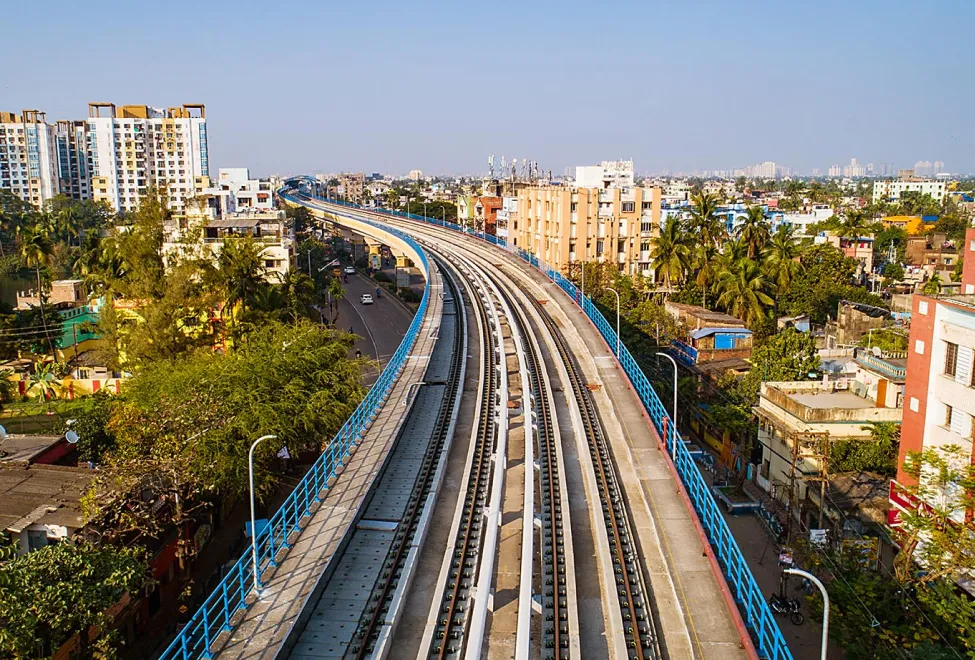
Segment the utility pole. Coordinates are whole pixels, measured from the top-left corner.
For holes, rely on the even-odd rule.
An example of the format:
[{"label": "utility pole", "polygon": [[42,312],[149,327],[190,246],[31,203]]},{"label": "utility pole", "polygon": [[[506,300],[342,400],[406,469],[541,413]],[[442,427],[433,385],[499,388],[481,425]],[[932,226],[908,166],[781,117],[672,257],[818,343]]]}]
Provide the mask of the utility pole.
[{"label": "utility pole", "polygon": [[808,458],[816,459],[820,468],[820,477],[803,478],[807,481],[820,481],[820,502],[818,526],[821,530],[825,519],[826,493],[828,481],[829,432],[817,432],[795,432],[792,436],[793,441],[790,474],[788,509],[788,517],[786,527],[786,536],[787,542],[791,542],[792,525],[795,518],[795,508],[798,504],[798,486],[797,467]]}]

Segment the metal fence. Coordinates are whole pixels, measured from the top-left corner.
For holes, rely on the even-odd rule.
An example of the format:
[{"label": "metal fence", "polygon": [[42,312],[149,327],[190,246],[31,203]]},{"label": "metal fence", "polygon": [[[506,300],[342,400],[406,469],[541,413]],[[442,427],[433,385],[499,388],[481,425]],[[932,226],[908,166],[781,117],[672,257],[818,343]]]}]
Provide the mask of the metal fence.
[{"label": "metal fence", "polygon": [[[302,520],[311,513],[311,507],[320,502],[331,480],[364,436],[390,393],[418,336],[431,293],[428,276],[423,298],[402,342],[366,396],[317,460],[265,526],[256,535],[259,579],[268,568],[275,567],[281,551],[288,549],[301,529]],[[249,607],[246,601],[254,586],[251,547],[247,550],[161,655],[161,659],[193,660],[212,657],[211,647],[219,633],[232,631],[234,614]],[[396,229],[365,221],[380,230],[402,239],[417,252],[424,270],[429,273],[429,262],[423,250],[410,236]]]},{"label": "metal fence", "polygon": [[[507,246],[504,240],[476,230],[433,218],[379,209],[367,209],[396,217],[415,220],[465,233],[508,250],[539,270],[564,290],[584,311],[603,337],[619,362],[665,443],[680,478],[686,490],[734,596],[759,654],[771,660],[792,660],[792,656],[777,622],[707,484],[696,465],[691,454],[653,387],[624,344],[619,343],[621,354],[617,354],[617,339],[615,329],[602,315],[588,296],[584,297],[573,283],[532,254],[518,248]],[[353,208],[362,208],[353,204],[326,200]]]}]

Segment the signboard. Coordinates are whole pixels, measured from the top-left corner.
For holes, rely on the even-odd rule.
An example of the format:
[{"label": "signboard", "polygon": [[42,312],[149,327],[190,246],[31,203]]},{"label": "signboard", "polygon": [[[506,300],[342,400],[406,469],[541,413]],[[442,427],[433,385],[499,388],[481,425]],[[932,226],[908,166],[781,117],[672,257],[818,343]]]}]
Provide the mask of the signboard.
[{"label": "signboard", "polygon": [[823,547],[827,544],[827,529],[810,529],[809,534],[810,541],[814,546]]},{"label": "signboard", "polygon": [[410,284],[410,272],[406,269],[396,269],[396,284],[397,288],[408,288]]},{"label": "signboard", "polygon": [[370,254],[370,264],[372,269],[377,270],[381,270],[381,255],[376,253],[372,253],[374,254]]}]

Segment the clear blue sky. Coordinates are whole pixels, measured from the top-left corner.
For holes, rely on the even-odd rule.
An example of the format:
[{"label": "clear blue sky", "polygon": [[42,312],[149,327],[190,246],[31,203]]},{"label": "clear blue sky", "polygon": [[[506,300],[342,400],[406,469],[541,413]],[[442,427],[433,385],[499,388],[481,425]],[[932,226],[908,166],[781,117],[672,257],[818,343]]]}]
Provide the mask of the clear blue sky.
[{"label": "clear blue sky", "polygon": [[56,2],[36,7],[23,1],[5,7],[0,110],[39,108],[51,119],[85,117],[89,100],[169,106],[198,101],[207,104],[212,166],[248,166],[257,174],[344,170],[454,172],[484,172],[488,154],[534,158],[545,170],[615,158],[634,157],[638,171],[736,167],[769,159],[807,171],[850,160],[910,166],[917,160],[943,160],[950,171],[975,171],[975,141],[972,130],[975,3],[892,0],[796,2],[533,2],[237,2]]}]

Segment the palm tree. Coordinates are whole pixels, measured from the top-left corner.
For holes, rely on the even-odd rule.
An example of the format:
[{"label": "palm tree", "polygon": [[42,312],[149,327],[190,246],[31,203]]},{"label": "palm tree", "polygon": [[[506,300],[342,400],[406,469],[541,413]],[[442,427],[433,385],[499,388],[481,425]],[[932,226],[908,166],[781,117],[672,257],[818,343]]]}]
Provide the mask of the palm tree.
[{"label": "palm tree", "polygon": [[862,233],[866,228],[865,214],[860,209],[854,208],[846,211],[845,217],[841,228],[843,237],[856,239],[860,237]]},{"label": "palm tree", "polygon": [[302,316],[307,316],[315,293],[315,286],[313,280],[303,272],[289,269],[281,279],[280,289],[292,316],[296,319]]},{"label": "palm tree", "polygon": [[727,231],[723,222],[717,215],[720,199],[714,193],[699,193],[692,198],[692,206],[690,212],[690,229],[697,232],[703,241],[719,246],[727,235]]},{"label": "palm tree", "polygon": [[717,303],[734,316],[742,320],[750,327],[765,316],[767,308],[773,305],[773,300],[766,292],[769,282],[756,263],[747,257],[731,263],[719,274],[718,285],[719,295]]},{"label": "palm tree", "polygon": [[752,206],[747,209],[747,215],[738,230],[738,236],[747,246],[747,257],[755,260],[764,248],[770,237],[770,231],[764,213],[764,209],[760,206]]},{"label": "palm tree", "polygon": [[708,289],[714,282],[717,276],[718,272],[717,268],[719,255],[717,248],[712,244],[705,242],[699,242],[695,251],[695,266],[697,270],[695,281],[702,289],[702,305],[707,309],[707,297]]},{"label": "palm tree", "polygon": [[942,285],[942,280],[939,274],[934,274],[924,285],[922,288],[922,293],[926,295],[937,295],[941,293]]},{"label": "palm tree", "polygon": [[259,288],[267,271],[262,255],[264,249],[251,238],[234,238],[225,240],[217,261],[219,273],[222,278],[226,305],[231,308],[238,304],[246,304]]},{"label": "palm tree", "polygon": [[52,242],[49,235],[40,225],[22,225],[18,228],[20,236],[19,250],[21,259],[26,267],[35,269],[38,299],[44,330],[52,355],[54,355],[53,341],[47,330],[47,326],[41,275],[41,268],[48,265],[53,249]]},{"label": "palm tree", "polygon": [[679,284],[683,282],[689,269],[691,253],[690,248],[687,244],[682,222],[676,216],[668,219],[667,223],[661,228],[659,236],[654,239],[650,255],[653,265],[655,276],[658,280],[662,277],[666,287],[670,289],[673,283]]},{"label": "palm tree", "polygon": [[288,302],[285,295],[282,291],[281,287],[268,283],[262,283],[252,295],[248,302],[250,310],[260,314],[254,314],[255,318],[260,318],[261,315],[276,319],[280,318],[282,310],[288,306]]},{"label": "palm tree", "polygon": [[44,400],[48,400],[56,398],[62,387],[61,383],[56,374],[52,363],[45,363],[37,366],[34,373],[30,374],[28,378],[28,386],[26,390],[28,394],[36,390],[40,393]]},{"label": "palm tree", "polygon": [[795,236],[795,230],[792,225],[781,224],[771,237],[767,246],[763,267],[767,276],[775,286],[778,295],[784,294],[802,271],[802,265],[798,258],[802,253],[801,245]]}]

